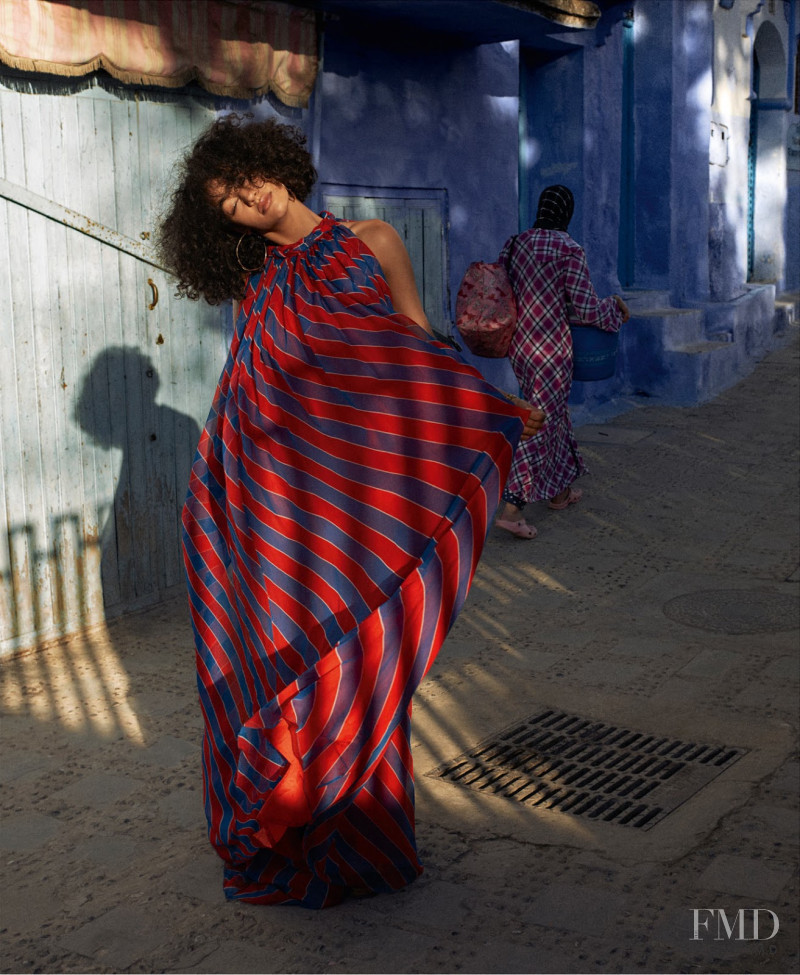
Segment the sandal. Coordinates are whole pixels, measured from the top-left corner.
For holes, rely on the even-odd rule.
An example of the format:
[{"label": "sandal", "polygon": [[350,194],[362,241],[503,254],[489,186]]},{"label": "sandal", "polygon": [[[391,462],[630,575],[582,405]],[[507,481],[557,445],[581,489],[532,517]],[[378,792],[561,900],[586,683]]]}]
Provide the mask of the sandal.
[{"label": "sandal", "polygon": [[535,538],[538,533],[536,528],[532,525],[527,524],[524,518],[517,521],[511,521],[499,519],[495,521],[495,526],[503,529],[518,538],[528,540]]},{"label": "sandal", "polygon": [[567,495],[562,501],[549,500],[548,504],[548,508],[555,510],[564,510],[572,504],[574,504],[580,501],[582,497],[582,490],[580,489],[569,487]]}]

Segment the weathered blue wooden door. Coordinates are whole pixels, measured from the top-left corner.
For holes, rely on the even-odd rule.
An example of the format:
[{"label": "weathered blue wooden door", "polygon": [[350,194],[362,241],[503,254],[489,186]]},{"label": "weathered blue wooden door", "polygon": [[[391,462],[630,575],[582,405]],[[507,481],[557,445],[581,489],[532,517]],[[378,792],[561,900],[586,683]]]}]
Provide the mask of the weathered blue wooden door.
[{"label": "weathered blue wooden door", "polygon": [[[114,614],[156,601],[182,583],[178,515],[200,426],[204,421],[225,349],[219,309],[174,299],[168,275],[147,260],[155,222],[162,207],[173,161],[211,118],[211,110],[191,105],[124,100],[96,89],[66,96],[19,93],[0,86],[2,129],[0,159],[0,306],[3,310],[0,368],[0,518],[0,654],[75,630]],[[84,219],[84,234],[68,224]]]}]

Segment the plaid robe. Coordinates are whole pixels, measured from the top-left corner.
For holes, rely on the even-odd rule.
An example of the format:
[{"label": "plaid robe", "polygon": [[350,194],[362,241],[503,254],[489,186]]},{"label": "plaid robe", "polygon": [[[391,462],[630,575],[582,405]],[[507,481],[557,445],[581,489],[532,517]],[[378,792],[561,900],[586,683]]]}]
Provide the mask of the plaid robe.
[{"label": "plaid robe", "polygon": [[[568,410],[568,401],[572,381],[573,355],[569,321],[607,331],[618,331],[622,321],[614,296],[599,299],[592,285],[583,249],[564,231],[531,229],[517,236],[508,272],[517,299],[518,323],[509,351],[509,357],[524,398],[544,411],[546,417],[543,427],[536,435],[518,445],[504,494],[505,499],[522,507],[524,503],[551,499],[588,471],[577,447]],[[512,237],[504,246],[500,260],[506,262],[513,241]]]}]

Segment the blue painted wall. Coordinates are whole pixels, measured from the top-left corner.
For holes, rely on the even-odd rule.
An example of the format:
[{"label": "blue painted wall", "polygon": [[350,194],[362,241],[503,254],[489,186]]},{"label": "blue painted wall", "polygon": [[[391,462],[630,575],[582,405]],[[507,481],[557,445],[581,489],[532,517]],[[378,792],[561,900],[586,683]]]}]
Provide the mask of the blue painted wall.
[{"label": "blue painted wall", "polygon": [[507,236],[517,228],[518,96],[518,52],[516,43],[449,48],[439,43],[427,51],[417,40],[400,39],[395,44],[372,35],[361,39],[345,26],[333,23],[326,28],[323,70],[319,86],[319,169],[321,179],[329,182],[389,187],[440,188],[447,190],[450,224],[450,285],[453,300],[464,269],[473,260],[494,259]]},{"label": "blue painted wall", "polygon": [[[787,156],[787,197],[785,238],[786,242],[786,266],[784,286],[787,291],[800,291],[800,114],[794,111],[787,118],[786,152]],[[790,45],[787,62],[787,91],[793,110],[797,108],[800,101],[800,92],[794,92],[794,80],[796,76],[797,67],[795,62],[800,50],[800,2],[794,0],[789,7],[788,15],[790,30]]]},{"label": "blue painted wall", "polygon": [[[677,307],[709,299],[709,149],[712,85],[713,31],[713,0],[696,0],[692,3],[670,4],[672,23],[672,82],[671,101],[664,107],[672,120],[671,162],[673,174],[670,199],[671,221],[669,245],[669,284],[672,303]],[[650,2],[642,5],[646,9],[657,5]]]},{"label": "blue painted wall", "polygon": [[[322,181],[380,187],[438,189],[446,190],[449,215],[448,243],[450,304],[452,314],[460,280],[470,261],[495,259],[507,237],[517,230],[518,183],[519,53],[516,42],[470,46],[442,43],[441,38],[427,47],[424,38],[362,36],[345,20],[326,25],[323,69],[316,94],[318,170]],[[493,381],[512,389],[515,384],[507,361],[475,360],[468,356]]]},{"label": "blue painted wall", "polygon": [[619,19],[601,44],[589,44],[584,48],[583,89],[583,204],[581,218],[574,231],[585,250],[594,286],[601,296],[619,292],[618,257],[620,230],[620,184],[622,176],[622,120],[623,98],[622,48],[623,26]]},{"label": "blue painted wall", "polygon": [[[447,240],[451,315],[461,275],[472,260],[494,260],[507,236],[532,224],[542,187],[558,181],[571,187],[577,204],[570,231],[586,250],[593,281],[600,296],[621,291],[619,249],[629,256],[625,285],[639,291],[660,291],[674,308],[714,307],[715,330],[725,315],[718,303],[738,301],[745,288],[741,270],[741,227],[730,216],[741,210],[741,187],[725,185],[733,170],[710,178],[709,145],[712,116],[716,0],[632,0],[628,3],[601,3],[606,11],[597,31],[572,33],[561,50],[528,49],[515,42],[479,45],[446,37],[362,29],[353,14],[325,20],[323,65],[311,106],[293,117],[308,132],[322,182],[390,189],[445,191],[448,210]],[[789,173],[786,218],[786,287],[800,287],[800,172]],[[633,379],[620,372],[614,382],[575,389],[573,401],[592,403],[620,394]],[[516,385],[508,363],[467,356],[490,380],[510,390]],[[622,363],[641,373],[634,382],[645,384],[656,346],[641,360],[632,344]],[[732,120],[724,120],[736,148],[743,138]],[[624,36],[628,38],[629,73],[623,74]],[[664,334],[662,348],[672,348],[677,338]],[[631,8],[635,12],[627,30],[622,19]],[[319,194],[308,202],[319,208]]]},{"label": "blue painted wall", "polygon": [[800,290],[800,115],[794,113],[790,118],[789,130],[787,136],[787,155],[790,159],[790,167],[787,174],[786,258],[785,289],[791,291]]},{"label": "blue painted wall", "polygon": [[549,60],[539,52],[528,52],[523,59],[524,132],[521,150],[526,173],[522,181],[526,191],[521,200],[521,225],[528,228],[534,221],[539,194],[546,186],[558,183],[568,186],[575,196],[575,211],[569,228],[571,236],[585,248],[594,285],[602,295],[619,289],[617,270],[617,252],[619,228],[619,203],[621,116],[621,28],[599,46],[592,44]]},{"label": "blue painted wall", "polygon": [[634,27],[634,131],[635,185],[634,208],[635,237],[634,248],[634,281],[638,288],[664,290],[669,288],[670,201],[672,186],[671,158],[672,54],[673,39],[670,10],[673,4],[646,3],[636,5]]},{"label": "blue painted wall", "polygon": [[520,229],[530,228],[535,220],[538,199],[541,192],[547,185],[562,184],[570,188],[575,198],[575,209],[570,228],[576,238],[581,236],[583,213],[583,147],[584,143],[583,82],[584,52],[577,50],[555,57],[539,51],[525,51],[522,61],[522,82],[524,113],[521,146],[521,163],[524,191],[520,201]]}]

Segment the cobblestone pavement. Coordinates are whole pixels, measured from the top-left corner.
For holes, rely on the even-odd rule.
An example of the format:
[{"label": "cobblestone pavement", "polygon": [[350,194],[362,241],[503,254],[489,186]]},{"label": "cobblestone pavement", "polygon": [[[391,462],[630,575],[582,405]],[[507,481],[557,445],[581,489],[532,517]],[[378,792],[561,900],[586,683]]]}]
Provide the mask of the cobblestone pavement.
[{"label": "cobblestone pavement", "polygon": [[[201,725],[195,697],[192,642],[183,597],[2,664],[2,972],[409,972],[798,972],[798,915],[798,348],[796,342],[764,360],[750,377],[705,406],[683,409],[646,404],[602,425],[577,431],[592,474],[583,482],[584,501],[562,513],[529,506],[540,537],[527,543],[493,532],[466,607],[414,702],[418,840],[427,870],[403,893],[355,901],[325,912],[237,905],[222,899],[220,864],[205,841],[199,774]],[[614,741],[663,740],[685,767],[659,792],[662,812],[642,825],[621,823],[599,749],[579,747],[586,769],[572,783],[572,811],[518,799],[470,789],[434,773],[481,741],[546,710],[633,732]],[[702,746],[734,757],[721,768],[693,766],[689,758]],[[572,773],[563,765],[538,772],[566,789]],[[734,925],[759,910],[761,941]],[[612,800],[580,810],[604,786]]]}]

